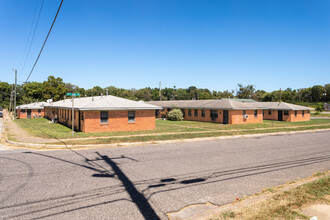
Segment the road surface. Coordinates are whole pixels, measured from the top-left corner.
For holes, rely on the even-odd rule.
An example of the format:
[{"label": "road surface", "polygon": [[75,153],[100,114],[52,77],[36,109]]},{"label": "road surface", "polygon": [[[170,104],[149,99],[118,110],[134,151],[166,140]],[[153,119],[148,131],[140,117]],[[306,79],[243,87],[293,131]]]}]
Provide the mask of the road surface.
[{"label": "road surface", "polygon": [[155,219],[167,219],[166,213],[179,210],[190,204],[210,202],[219,205],[231,202],[237,197],[254,194],[264,188],[281,184],[308,176],[316,172],[330,169],[330,131],[322,132],[245,138],[187,143],[108,148],[76,151],[33,151],[29,150],[17,151],[0,151],[0,216],[4,219]]}]

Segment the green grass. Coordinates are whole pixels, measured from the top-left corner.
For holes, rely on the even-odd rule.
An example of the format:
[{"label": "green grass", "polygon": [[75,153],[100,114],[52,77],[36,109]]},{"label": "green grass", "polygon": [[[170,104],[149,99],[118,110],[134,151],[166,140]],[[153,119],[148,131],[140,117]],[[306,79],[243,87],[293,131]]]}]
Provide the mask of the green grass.
[{"label": "green grass", "polygon": [[199,138],[210,137],[227,136],[240,135],[255,134],[268,133],[279,132],[300,131],[316,129],[321,129],[330,128],[330,124],[326,125],[321,125],[310,127],[286,128],[281,127],[277,128],[258,130],[249,129],[237,131],[233,131],[229,130],[225,131],[214,131],[199,133],[190,133],[166,134],[154,135],[152,136],[147,134],[143,136],[136,136],[118,137],[114,137],[84,140],[75,140],[65,141],[66,144],[74,145],[85,144],[112,144],[116,143],[139,142],[153,141],[172,140],[177,140],[184,139]]},{"label": "green grass", "polygon": [[311,113],[312,118],[313,116],[320,117],[330,117],[330,113]]},{"label": "green grass", "polygon": [[[57,138],[62,139],[71,138],[71,128],[65,126],[57,123],[50,123],[50,121],[44,118],[36,118],[34,119],[23,119],[15,120],[14,122],[24,129],[30,134],[37,137],[48,138]],[[123,135],[146,134],[161,133],[176,132],[180,132],[201,131],[205,131],[205,129],[199,128],[192,128],[181,126],[180,127],[176,126],[172,126],[167,124],[160,120],[156,120],[156,129],[153,130],[135,131],[106,132],[89,133],[79,132],[75,132],[75,137],[95,137],[114,136]]]},{"label": "green grass", "polygon": [[309,217],[304,215],[300,213],[300,209],[309,205],[316,204],[330,204],[330,200],[327,198],[330,194],[330,175],[322,177],[318,180],[308,183],[302,185],[292,189],[273,195],[271,198],[264,201],[244,208],[238,211],[234,212],[230,210],[219,214],[219,217],[214,219],[249,219],[253,220],[272,219],[309,219]]},{"label": "green grass", "polygon": [[[128,142],[133,142],[163,140],[184,139],[188,138],[211,137],[245,134],[268,133],[273,132],[302,130],[330,128],[330,119],[316,119],[311,121],[301,122],[284,122],[264,120],[264,123],[256,124],[223,125],[223,124],[203,122],[185,121],[170,121],[156,120],[156,129],[152,130],[140,131],[105,132],[99,133],[93,133],[75,132],[75,138],[96,137],[103,137],[102,139],[88,140],[82,140],[68,141],[68,143],[77,144],[77,143],[84,144],[92,143],[96,144]],[[37,119],[25,119],[15,120],[15,122],[30,134],[37,137],[65,139],[71,138],[71,129],[60,124],[55,124],[44,118]],[[133,135],[144,135],[142,136],[131,136]],[[124,137],[115,137],[117,136],[126,136]]]}]

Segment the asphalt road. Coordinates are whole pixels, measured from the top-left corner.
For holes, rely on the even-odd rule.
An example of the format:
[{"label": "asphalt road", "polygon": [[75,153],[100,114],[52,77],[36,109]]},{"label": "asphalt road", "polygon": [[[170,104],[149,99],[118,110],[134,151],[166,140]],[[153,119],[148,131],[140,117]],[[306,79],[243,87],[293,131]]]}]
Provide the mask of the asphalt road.
[{"label": "asphalt road", "polygon": [[190,204],[210,202],[217,204],[223,204],[231,202],[237,197],[253,194],[265,188],[281,184],[308,176],[316,172],[330,169],[330,131],[323,132],[257,137],[186,143],[177,143],[162,145],[156,145],[108,148],[76,151],[32,151],[28,150],[18,151],[0,151],[0,219],[37,219],[41,218],[56,219],[167,219],[166,213],[178,210]]}]

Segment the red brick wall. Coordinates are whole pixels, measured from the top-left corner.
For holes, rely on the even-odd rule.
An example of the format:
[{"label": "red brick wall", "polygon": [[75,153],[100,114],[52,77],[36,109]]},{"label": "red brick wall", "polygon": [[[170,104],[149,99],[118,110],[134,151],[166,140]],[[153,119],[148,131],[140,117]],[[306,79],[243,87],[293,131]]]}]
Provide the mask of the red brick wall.
[{"label": "red brick wall", "polygon": [[[295,111],[288,111],[289,113],[288,115],[284,115],[284,110],[282,111],[283,119],[282,121],[294,122],[297,121],[306,121],[310,120],[310,111],[304,110],[304,116],[302,116],[302,111],[297,111],[297,116],[295,116]],[[271,110],[272,115],[268,115],[268,110],[265,110],[265,114],[264,119],[267,120],[278,120],[278,110]]]},{"label": "red brick wall", "polygon": [[100,123],[100,111],[84,111],[84,124],[83,131],[87,133],[96,132],[119,131],[127,131],[146,130],[150,130],[155,129],[155,110],[135,110],[135,122],[128,122],[128,111],[126,110],[124,111],[108,111],[108,123]]},{"label": "red brick wall", "polygon": [[[255,119],[254,114],[254,110],[246,110],[246,114],[248,115],[248,119],[243,119],[243,111],[241,110],[228,110],[228,123],[231,124],[253,123],[263,123],[262,110],[257,110],[258,112],[257,116]],[[223,123],[223,111],[225,110],[216,110],[218,113],[218,118],[215,119],[215,121],[212,121],[210,115],[211,110],[209,109],[205,109],[205,117],[202,117],[202,109],[196,109],[198,112],[198,116],[196,117],[194,113],[195,113],[195,109],[192,109],[191,110],[191,116],[188,115],[188,109],[183,109],[184,113],[185,112],[184,116],[184,120],[195,121],[210,122],[219,123]]]},{"label": "red brick wall", "polygon": [[[40,117],[44,117],[44,109],[41,109],[41,111],[39,114],[38,109],[31,109],[31,118],[34,118],[33,116],[35,115],[35,118],[39,118]],[[27,117],[27,109],[25,109],[25,112],[22,112],[22,109],[17,109],[17,115],[18,119],[26,119]]]},{"label": "red brick wall", "polygon": [[257,117],[254,116],[254,111],[256,110],[246,110],[246,115],[248,115],[248,118],[243,118],[243,110],[230,110],[229,113],[229,124],[236,124],[253,123],[262,123],[263,121],[263,111],[261,110],[257,110]]}]

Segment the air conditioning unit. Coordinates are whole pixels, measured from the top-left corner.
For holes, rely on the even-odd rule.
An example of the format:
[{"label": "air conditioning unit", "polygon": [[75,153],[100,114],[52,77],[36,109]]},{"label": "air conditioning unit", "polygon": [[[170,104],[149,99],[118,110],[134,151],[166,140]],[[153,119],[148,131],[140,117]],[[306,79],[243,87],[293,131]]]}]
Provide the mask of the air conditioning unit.
[{"label": "air conditioning unit", "polygon": [[247,119],[248,117],[248,115],[243,115],[243,119]]}]

